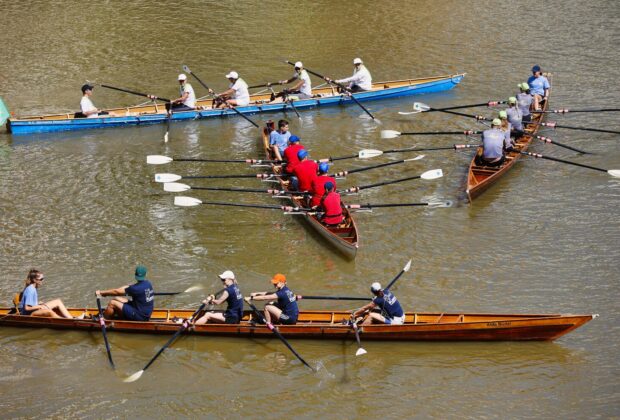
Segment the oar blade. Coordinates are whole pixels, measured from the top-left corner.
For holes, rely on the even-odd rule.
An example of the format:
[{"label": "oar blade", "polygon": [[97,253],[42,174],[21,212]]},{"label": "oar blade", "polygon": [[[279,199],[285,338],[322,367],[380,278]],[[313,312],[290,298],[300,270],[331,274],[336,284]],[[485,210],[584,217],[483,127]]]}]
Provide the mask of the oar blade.
[{"label": "oar blade", "polygon": [[167,156],[159,155],[148,155],[147,158],[147,164],[158,165],[170,163],[174,159]]},{"label": "oar blade", "polygon": [[140,370],[133,374],[123,380],[123,382],[128,383],[134,382],[138,380],[143,375],[144,371],[145,370]]},{"label": "oar blade", "polygon": [[183,178],[182,177],[182,176],[174,174],[166,173],[157,173],[159,174],[155,174],[155,182],[162,183],[166,183],[175,182]]},{"label": "oar blade", "polygon": [[365,150],[361,150],[358,154],[358,158],[362,159],[366,159],[375,157],[379,156],[383,154],[383,151],[374,149],[363,149]]},{"label": "oar blade", "polygon": [[423,155],[419,155],[413,158],[403,160],[406,162],[411,161],[415,161],[423,159],[426,156],[422,154]]},{"label": "oar blade", "polygon": [[183,65],[182,68],[184,72],[191,74],[191,71],[187,65]]},{"label": "oar blade", "polygon": [[403,272],[408,272],[410,268],[412,263],[412,259],[411,258],[403,269]]},{"label": "oar blade", "polygon": [[10,113],[8,109],[2,99],[1,97],[0,100],[0,126],[4,125],[6,121],[10,117]]},{"label": "oar blade", "polygon": [[442,169],[433,169],[435,170],[430,170],[421,174],[420,178],[427,180],[431,180],[443,177],[443,174]]},{"label": "oar blade", "polygon": [[428,205],[429,207],[436,208],[442,208],[451,207],[453,206],[453,202],[450,200],[446,200],[448,201],[437,201],[429,202]]},{"label": "oar blade", "polygon": [[198,285],[196,286],[192,286],[185,290],[184,291],[183,293],[190,293],[196,291],[201,290],[205,287]]},{"label": "oar blade", "polygon": [[169,133],[167,130],[164,136],[164,142],[167,143],[169,139]]},{"label": "oar blade", "polygon": [[381,133],[381,138],[384,139],[388,139],[395,138],[401,135],[401,132],[400,132],[393,130],[382,130]]},{"label": "oar blade", "polygon": [[171,192],[183,192],[191,189],[192,188],[188,185],[181,183],[169,182],[171,183],[164,183],[164,191]]},{"label": "oar blade", "polygon": [[414,111],[421,112],[425,112],[430,110],[432,108],[426,104],[419,102],[414,102],[413,107]]},{"label": "oar blade", "polygon": [[620,170],[609,170],[607,171],[611,176],[615,177],[620,178]]},{"label": "oar blade", "polygon": [[367,351],[363,348],[359,347],[361,348],[357,348],[359,349],[357,350],[355,355],[358,356],[362,355],[367,354]]},{"label": "oar blade", "polygon": [[179,206],[187,207],[191,207],[196,206],[202,204],[202,201],[198,199],[192,197],[182,196],[176,196],[174,199],[174,205]]}]

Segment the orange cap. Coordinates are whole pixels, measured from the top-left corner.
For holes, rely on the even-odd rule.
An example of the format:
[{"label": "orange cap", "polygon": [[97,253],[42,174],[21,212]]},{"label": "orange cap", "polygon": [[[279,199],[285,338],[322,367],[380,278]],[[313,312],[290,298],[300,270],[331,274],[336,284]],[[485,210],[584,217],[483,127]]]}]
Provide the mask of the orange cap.
[{"label": "orange cap", "polygon": [[276,273],[271,280],[272,284],[277,284],[281,282],[284,283],[286,283],[286,276],[280,273]]}]

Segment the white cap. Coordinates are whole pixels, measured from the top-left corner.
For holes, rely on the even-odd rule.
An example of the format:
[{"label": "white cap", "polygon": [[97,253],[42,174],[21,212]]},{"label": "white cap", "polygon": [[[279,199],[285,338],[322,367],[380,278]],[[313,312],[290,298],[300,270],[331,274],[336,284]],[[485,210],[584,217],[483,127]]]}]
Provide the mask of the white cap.
[{"label": "white cap", "polygon": [[303,68],[303,63],[301,61],[297,61],[296,63],[295,61],[294,67],[297,68]]},{"label": "white cap", "polygon": [[188,77],[184,74],[179,74],[178,79],[179,81],[184,80],[188,79],[186,78]]},{"label": "white cap", "polygon": [[227,76],[224,77],[229,78],[238,79],[239,77],[238,73],[234,71],[232,71],[225,75]]},{"label": "white cap", "polygon": [[354,66],[356,64],[361,64],[363,63],[361,59],[359,58],[355,58],[353,61]]},{"label": "white cap", "polygon": [[376,292],[381,290],[381,284],[378,282],[373,282],[371,286],[371,291]]},{"label": "white cap", "polygon": [[235,279],[235,276],[233,272],[229,270],[225,271],[217,277],[219,277],[223,280],[228,279]]}]

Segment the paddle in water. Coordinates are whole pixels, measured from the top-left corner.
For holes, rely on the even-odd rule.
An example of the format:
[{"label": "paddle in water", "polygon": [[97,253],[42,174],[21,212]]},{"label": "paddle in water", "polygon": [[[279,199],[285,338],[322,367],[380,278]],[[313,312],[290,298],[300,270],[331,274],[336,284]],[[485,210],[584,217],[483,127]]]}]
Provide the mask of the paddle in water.
[{"label": "paddle in water", "polygon": [[4,125],[6,121],[10,116],[10,113],[8,109],[2,99],[1,97],[0,100],[0,126]]},{"label": "paddle in water", "polygon": [[182,179],[235,179],[248,178],[269,179],[275,177],[287,177],[292,175],[286,174],[262,173],[252,175],[251,174],[229,175],[211,175],[189,176],[183,176],[175,174],[165,173],[159,173],[155,175],[155,182],[164,183],[175,182]]},{"label": "paddle in water", "polygon": [[437,109],[432,109],[427,106],[427,109],[422,109],[418,107],[417,108],[414,102],[414,112],[399,112],[399,114],[404,115],[409,115],[416,114],[421,112],[442,111],[448,111],[450,110],[461,109],[479,107],[488,106],[486,107],[491,107],[507,103],[506,101],[487,101],[489,102],[481,103],[455,106]]},{"label": "paddle in water", "polygon": [[596,167],[575,162],[573,162],[557,158],[530,152],[519,152],[524,155],[536,158],[540,158],[553,161],[567,164],[571,165],[585,168],[607,173],[613,177],[620,178],[620,169],[612,169],[610,170]]},{"label": "paddle in water", "polygon": [[398,137],[404,135],[464,135],[466,136],[471,135],[480,134],[483,132],[481,131],[468,130],[462,131],[455,131],[433,132],[400,132],[393,130],[381,130],[381,139],[389,139]]},{"label": "paddle in water", "polygon": [[110,345],[107,337],[105,320],[104,317],[99,295],[97,294],[96,299],[99,315],[99,321],[101,328],[103,336],[106,349],[109,362],[112,368],[115,369],[115,366],[112,358]]},{"label": "paddle in water", "polygon": [[206,205],[225,206],[236,207],[255,208],[266,209],[281,210],[285,212],[308,212],[313,210],[309,208],[304,208],[291,206],[277,205],[240,204],[238,203],[203,201],[192,197],[182,196],[174,196],[174,205],[184,207],[191,207],[201,205]]},{"label": "paddle in water", "polygon": [[122,381],[127,382],[127,383],[137,381],[154,361],[163,353],[165,349],[169,347],[177,338],[181,334],[185,331],[194,320],[197,315],[205,308],[206,304],[203,303],[193,314],[190,319],[184,320],[181,326],[177,331],[166,343],[155,355],[145,366],[142,370],[136,372]]},{"label": "paddle in water", "polygon": [[251,159],[212,159],[190,158],[172,158],[167,156],[159,155],[147,155],[147,164],[157,165],[166,164],[174,161],[177,162],[192,162],[215,163],[235,163],[258,164],[262,164],[281,163],[281,161],[273,160]]}]

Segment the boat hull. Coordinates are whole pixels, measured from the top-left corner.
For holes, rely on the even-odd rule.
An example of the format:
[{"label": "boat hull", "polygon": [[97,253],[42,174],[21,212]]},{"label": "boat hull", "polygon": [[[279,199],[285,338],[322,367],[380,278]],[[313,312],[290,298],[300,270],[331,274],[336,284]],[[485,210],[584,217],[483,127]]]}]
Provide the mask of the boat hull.
[{"label": "boat hull", "polygon": [[[163,123],[168,120],[163,106],[141,106],[105,110],[114,115],[96,118],[73,118],[73,114],[63,114],[15,118],[10,118],[7,122],[7,130],[15,135],[115,127]],[[355,98],[361,102],[413,95],[439,92],[451,89],[461,81],[465,74],[454,74],[445,76],[374,83],[372,91],[356,93]],[[352,99],[337,93],[332,87],[312,90],[314,94],[323,96],[315,98],[293,101],[295,108],[301,110],[314,108],[322,106],[349,105],[355,103]],[[177,121],[224,117],[237,115],[234,110],[211,109],[211,100],[197,101],[197,107],[204,107],[205,109],[172,113],[172,121]],[[282,102],[278,103],[268,103],[270,95],[252,95],[250,105],[236,108],[242,114],[269,113],[276,113],[292,110],[291,105]]]},{"label": "boat hull", "polygon": [[[509,314],[407,313],[404,325],[373,325],[361,327],[361,335],[365,341],[546,341],[554,340],[592,320],[598,315],[528,314],[519,315]],[[301,311],[297,325],[278,325],[279,332],[287,338],[314,339],[352,339],[354,332],[346,323],[350,316],[350,312],[340,311]],[[150,321],[144,322],[117,320],[106,320],[107,331],[116,332],[154,334],[172,334],[179,330],[180,325],[171,321],[174,317],[181,318],[190,318],[193,310],[156,309]],[[43,328],[70,330],[94,331],[101,329],[99,323],[89,319],[84,320],[11,315],[7,315],[9,308],[0,308],[0,327]],[[248,322],[253,316],[251,312],[246,311],[240,324],[208,324],[192,326],[185,334],[196,335],[248,338],[272,337],[273,333],[265,325],[253,325]],[[69,309],[73,315],[85,314],[92,315],[99,313],[93,308]]]}]

